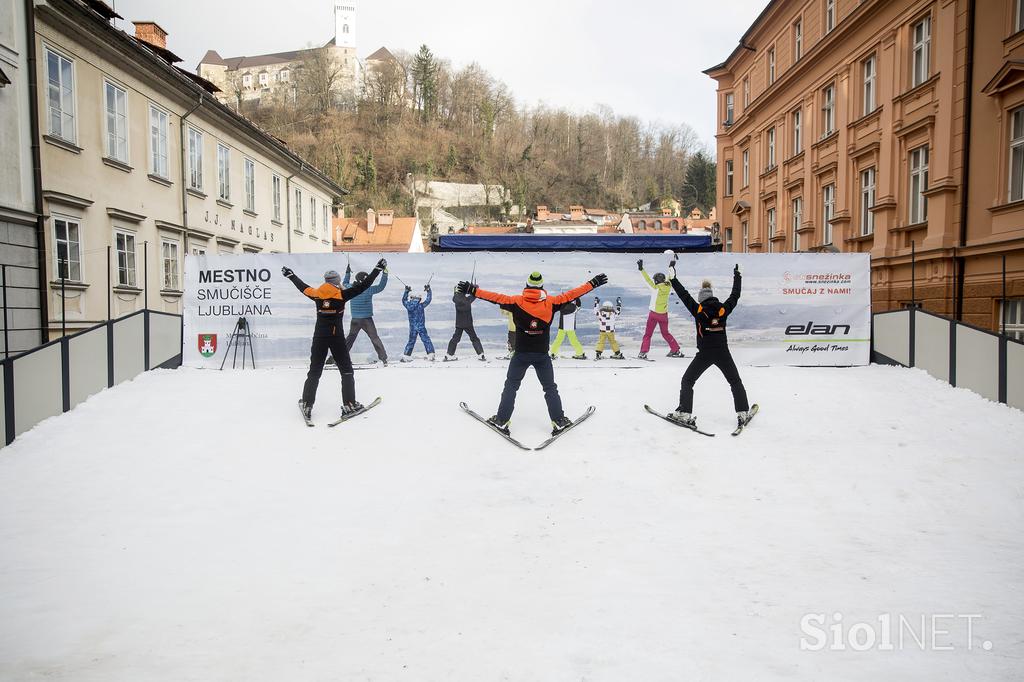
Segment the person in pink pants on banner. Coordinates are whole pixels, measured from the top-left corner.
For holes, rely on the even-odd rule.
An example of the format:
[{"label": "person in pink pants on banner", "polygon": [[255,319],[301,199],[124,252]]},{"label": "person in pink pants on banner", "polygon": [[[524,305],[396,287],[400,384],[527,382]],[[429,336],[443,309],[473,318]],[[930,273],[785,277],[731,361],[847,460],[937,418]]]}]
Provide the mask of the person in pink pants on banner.
[{"label": "person in pink pants on banner", "polygon": [[679,345],[668,329],[668,304],[671,291],[671,286],[663,273],[655,273],[653,280],[644,269],[642,258],[636,262],[639,269],[647,284],[652,290],[649,309],[649,313],[638,359],[646,360],[656,326],[671,349],[667,357],[683,357]]}]

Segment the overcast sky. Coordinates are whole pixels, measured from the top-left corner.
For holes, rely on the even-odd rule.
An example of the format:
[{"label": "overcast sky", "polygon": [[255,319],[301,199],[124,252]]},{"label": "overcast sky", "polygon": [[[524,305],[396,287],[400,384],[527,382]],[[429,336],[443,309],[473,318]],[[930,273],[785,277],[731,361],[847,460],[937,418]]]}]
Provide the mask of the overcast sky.
[{"label": "overcast sky", "polygon": [[[495,77],[507,83],[521,104],[544,103],[583,112],[603,103],[618,113],[671,124],[686,123],[693,127],[710,151],[714,151],[715,111],[714,82],[700,71],[725,59],[768,0],[519,0],[512,2],[482,2],[478,0],[356,0],[358,55],[363,58],[381,46],[414,52],[425,42],[435,54],[460,66],[476,61]],[[216,49],[223,57],[262,54],[322,44],[334,36],[333,0],[291,0],[274,3],[256,0],[109,0],[126,20],[121,27],[132,32],[131,20],[154,20],[169,32],[168,47],[184,59],[186,67],[193,70],[207,49]]]}]

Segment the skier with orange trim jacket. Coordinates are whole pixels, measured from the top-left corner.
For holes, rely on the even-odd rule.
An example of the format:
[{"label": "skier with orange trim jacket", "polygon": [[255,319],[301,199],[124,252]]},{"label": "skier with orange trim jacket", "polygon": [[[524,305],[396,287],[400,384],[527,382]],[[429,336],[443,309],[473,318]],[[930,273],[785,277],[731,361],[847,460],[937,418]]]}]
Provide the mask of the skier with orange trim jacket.
[{"label": "skier with orange trim jacket", "polygon": [[696,301],[676,278],[675,263],[673,259],[669,269],[670,282],[675,292],[695,319],[697,345],[698,351],[685,371],[681,381],[679,404],[676,410],[667,416],[687,428],[696,429],[696,420],[692,413],[694,384],[706,370],[712,366],[718,367],[730,385],[737,415],[738,426],[743,427],[751,418],[747,395],[735,363],[729,350],[726,331],[727,319],[737,304],[741,291],[741,276],[739,264],[734,265],[732,292],[723,303],[715,296],[710,281],[704,279]]},{"label": "skier with orange trim jacket", "polygon": [[502,309],[511,313],[515,324],[515,352],[510,361],[498,411],[488,422],[507,435],[509,431],[508,424],[514,409],[516,395],[528,368],[533,367],[543,388],[554,435],[573,424],[564,413],[554,376],[552,361],[548,352],[550,343],[550,325],[556,312],[594,289],[608,282],[606,274],[599,274],[580,286],[566,292],[553,296],[544,291],[542,274],[533,271],[521,295],[514,296],[487,291],[468,281],[459,282],[458,291],[464,295],[474,295],[479,299],[498,304]]},{"label": "skier with orange trim jacket", "polygon": [[386,267],[386,261],[381,258],[369,275],[347,288],[342,288],[341,276],[336,270],[330,270],[324,273],[325,282],[316,288],[310,287],[304,282],[288,267],[282,267],[282,274],[290,280],[300,292],[315,302],[317,309],[316,323],[311,344],[309,368],[299,403],[304,417],[309,420],[328,351],[332,354],[341,374],[343,403],[342,408],[343,415],[363,409],[362,405],[356,400],[353,368],[346,342],[343,324],[344,307],[346,302],[355,298],[371,287],[378,276]]}]

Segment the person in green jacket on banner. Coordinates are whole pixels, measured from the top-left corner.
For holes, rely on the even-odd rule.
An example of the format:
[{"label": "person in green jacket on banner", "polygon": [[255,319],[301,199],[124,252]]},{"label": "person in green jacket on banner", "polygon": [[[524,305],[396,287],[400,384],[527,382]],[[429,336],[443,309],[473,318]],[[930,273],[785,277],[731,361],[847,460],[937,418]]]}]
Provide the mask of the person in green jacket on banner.
[{"label": "person in green jacket on banner", "polygon": [[551,359],[557,359],[563,342],[567,337],[575,352],[573,359],[586,359],[586,354],[576,334],[576,313],[582,306],[582,302],[579,298],[563,305],[559,312],[559,323],[556,338],[550,349]]},{"label": "person in green jacket on banner", "polygon": [[650,299],[649,314],[638,358],[646,361],[655,327],[659,329],[665,341],[669,344],[670,350],[667,357],[683,357],[679,345],[668,329],[668,303],[672,288],[666,277],[663,273],[655,273],[653,280],[644,269],[643,260],[639,259],[637,265],[648,286],[653,290]]}]

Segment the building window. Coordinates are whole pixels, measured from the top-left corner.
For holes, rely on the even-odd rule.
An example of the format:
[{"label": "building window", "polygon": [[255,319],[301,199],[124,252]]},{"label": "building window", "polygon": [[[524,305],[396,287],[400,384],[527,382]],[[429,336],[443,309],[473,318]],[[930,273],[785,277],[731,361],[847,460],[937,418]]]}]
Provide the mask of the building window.
[{"label": "building window", "polygon": [[832,31],[834,29],[836,20],[836,5],[835,0],[825,0],[825,22],[824,20],[825,33]]},{"label": "building window", "polygon": [[776,209],[774,207],[767,209],[767,227],[768,239],[771,240],[776,235]]},{"label": "building window", "polygon": [[823,89],[822,94],[822,130],[823,128],[822,138],[829,136],[835,131],[835,84],[830,84]]},{"label": "building window", "polygon": [[734,178],[733,163],[733,159],[725,160],[725,195],[730,197],[733,193],[733,182]]},{"label": "building window", "polygon": [[1000,323],[999,327],[1002,333],[1013,339],[1020,341],[1024,341],[1024,298],[1001,300],[999,313],[1000,315]]},{"label": "building window", "polygon": [[107,145],[106,149],[107,157],[124,163],[128,163],[127,118],[127,91],[109,82],[105,82],[105,101],[106,123]]},{"label": "building window", "polygon": [[217,149],[218,177],[218,195],[221,200],[230,201],[230,152],[228,147],[222,144],[218,144]]},{"label": "building window", "polygon": [[743,221],[741,224],[742,230],[742,252],[746,253],[748,251],[749,235],[749,226],[747,221]]},{"label": "building window", "polygon": [[260,86],[265,87],[269,84],[269,75],[265,72],[261,72],[258,76]]},{"label": "building window", "polygon": [[644,220],[640,220],[637,227],[641,230],[646,229],[646,221]]},{"label": "building window", "polygon": [[1015,5],[1014,30],[1017,32],[1024,31],[1024,0],[1016,0]]},{"label": "building window", "polygon": [[930,16],[926,16],[912,26],[912,42],[913,46],[912,59],[912,87],[916,87],[929,78],[929,71],[931,28]]},{"label": "building window", "polygon": [[206,254],[206,249],[201,247],[193,247],[193,255],[200,256],[200,255],[205,256]]},{"label": "building window", "polygon": [[908,216],[909,224],[924,223],[927,219],[927,201],[924,193],[928,187],[928,157],[929,153],[927,145],[910,151],[909,212]]},{"label": "building window", "polygon": [[282,69],[279,73],[279,79],[284,82],[289,81],[290,73],[288,69]]},{"label": "building window", "polygon": [[801,226],[802,216],[802,197],[797,197],[792,199],[791,205],[792,211],[791,223],[792,239],[792,246],[793,252],[800,252],[800,235],[799,231]]},{"label": "building window", "polygon": [[775,152],[776,148],[776,129],[773,127],[768,129],[766,133],[768,169],[774,168],[776,164],[776,156]]},{"label": "building window", "polygon": [[794,56],[794,63],[802,58],[802,43],[803,37],[802,24],[802,20],[799,20],[793,24]]},{"label": "building window", "polygon": [[658,220],[656,220],[654,224],[654,229],[658,231],[662,230],[662,221]]},{"label": "building window", "polygon": [[168,159],[168,113],[151,104],[150,111],[151,173],[162,178],[169,178]]},{"label": "building window", "polygon": [[873,55],[862,62],[863,86],[863,108],[862,113],[866,115],[874,111],[876,107],[876,57]]},{"label": "building window", "polygon": [[775,48],[773,47],[767,52],[768,72],[768,81],[769,85],[773,84],[776,78],[776,55]]},{"label": "building window", "polygon": [[316,201],[315,197],[311,196],[309,200],[310,208],[310,218],[311,232],[315,232],[317,227]]},{"label": "building window", "polygon": [[833,238],[833,228],[831,221],[834,215],[835,199],[835,184],[830,184],[823,187],[822,195],[823,199],[823,244],[832,244]]},{"label": "building window", "polygon": [[163,289],[173,291],[180,290],[179,275],[179,270],[178,243],[169,241],[162,241],[161,246],[161,250],[163,274]]},{"label": "building window", "polygon": [[273,211],[273,220],[280,222],[281,218],[281,192],[282,182],[280,176],[274,175],[272,179],[272,189]]},{"label": "building window", "polygon": [[302,193],[300,189],[296,188],[295,191],[296,219],[296,229],[301,230],[302,228]]},{"label": "building window", "polygon": [[329,229],[331,224],[329,217],[329,207],[327,203],[323,203],[321,207],[322,209],[322,221],[323,231],[325,235],[330,231]]},{"label": "building window", "polygon": [[728,126],[733,124],[734,118],[734,93],[727,93],[725,96],[725,116],[724,125]]},{"label": "building window", "polygon": [[245,205],[246,209],[250,211],[255,211],[255,165],[253,159],[245,158],[244,163]]},{"label": "building window", "polygon": [[343,34],[349,34],[350,31],[349,26],[348,24],[344,24],[343,27]]},{"label": "building window", "polygon": [[861,236],[873,234],[874,228],[874,214],[872,210],[875,204],[876,184],[876,172],[874,168],[870,168],[861,172],[861,198],[860,207],[861,211],[860,230]]},{"label": "building window", "polygon": [[82,281],[81,276],[81,261],[80,224],[77,220],[54,217],[54,236],[56,264],[55,270],[57,279],[64,279],[78,282]]},{"label": "building window", "polygon": [[728,252],[733,252],[733,247],[732,240],[733,232],[732,228],[725,228],[725,250]]},{"label": "building window", "polygon": [[189,165],[189,186],[194,189],[201,190],[203,186],[203,159],[202,155],[203,139],[202,133],[193,128],[189,128],[189,141],[188,145]]},{"label": "building window", "polygon": [[749,150],[745,149],[742,153],[742,173],[743,187],[747,187],[749,184]]},{"label": "building window", "polygon": [[117,254],[118,282],[119,286],[136,287],[135,247],[135,235],[120,231],[115,233],[116,250]]},{"label": "building window", "polygon": [[252,78],[251,74],[245,74],[242,79],[243,87],[247,88],[251,88],[252,84]]},{"label": "building window", "polygon": [[1010,152],[1009,195],[1009,202],[1024,200],[1024,106],[1011,112]]},{"label": "building window", "polygon": [[793,154],[796,155],[802,151],[802,111],[799,109],[792,112],[793,142]]},{"label": "building window", "polygon": [[59,54],[46,48],[47,83],[48,131],[50,135],[72,142],[76,140],[75,125],[75,103],[73,62]]},{"label": "building window", "polygon": [[742,84],[743,90],[743,102],[744,110],[745,112],[750,102],[750,84],[749,77],[745,77]]}]

